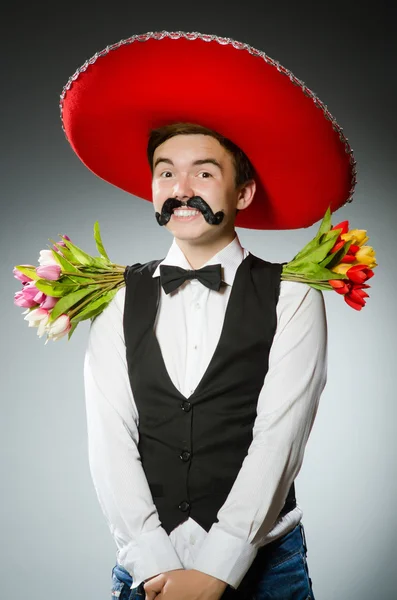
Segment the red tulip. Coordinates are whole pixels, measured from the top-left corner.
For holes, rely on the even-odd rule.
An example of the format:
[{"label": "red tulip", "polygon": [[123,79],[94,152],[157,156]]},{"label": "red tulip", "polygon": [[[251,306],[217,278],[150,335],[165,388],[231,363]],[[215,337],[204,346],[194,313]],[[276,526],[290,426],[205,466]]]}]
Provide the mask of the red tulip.
[{"label": "red tulip", "polygon": [[360,265],[355,265],[351,267],[347,270],[346,274],[352,282],[361,284],[372,277],[374,274],[373,270],[369,269],[366,265],[362,265],[358,264]]},{"label": "red tulip", "polygon": [[[367,293],[361,288],[361,284],[354,284],[353,282],[351,290],[348,294],[345,295],[345,300],[348,305],[357,310],[361,310],[362,307],[365,306],[365,302],[364,298],[369,297]],[[368,285],[364,287],[369,287]]]},{"label": "red tulip", "polygon": [[343,295],[349,292],[349,287],[346,281],[347,280],[343,280],[340,279],[336,280],[329,280],[329,282],[332,286],[334,290],[338,293]]},{"label": "red tulip", "polygon": [[329,280],[329,282],[335,291],[340,294],[343,295],[345,300],[348,305],[357,310],[361,310],[364,305],[365,307],[365,298],[369,297],[367,293],[363,289],[371,287],[367,284],[361,283],[357,283],[350,279],[346,280],[338,280]]},{"label": "red tulip", "polygon": [[332,230],[341,229],[342,229],[341,234],[345,234],[348,232],[349,228],[349,224],[348,220],[346,220],[341,222],[333,227],[332,226]]},{"label": "red tulip", "polygon": [[350,254],[350,248],[349,250],[345,255],[340,261],[340,263],[354,263],[356,259],[354,254]]},{"label": "red tulip", "polygon": [[341,248],[344,246],[345,242],[344,240],[339,240],[341,241],[337,241],[334,246],[330,251],[330,254],[332,254],[336,252]]}]

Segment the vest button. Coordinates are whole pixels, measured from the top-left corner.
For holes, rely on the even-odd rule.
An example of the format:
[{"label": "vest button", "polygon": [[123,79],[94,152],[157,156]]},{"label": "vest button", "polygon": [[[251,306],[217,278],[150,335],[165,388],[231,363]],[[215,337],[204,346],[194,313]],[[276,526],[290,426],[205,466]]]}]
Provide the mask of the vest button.
[{"label": "vest button", "polygon": [[178,508],[182,511],[185,512],[190,508],[190,506],[189,502],[185,501],[182,501],[179,506]]},{"label": "vest button", "polygon": [[190,452],[185,450],[180,454],[180,458],[185,462],[189,460],[191,456],[191,454]]},{"label": "vest button", "polygon": [[190,411],[191,407],[191,403],[187,401],[183,401],[183,403],[181,405],[182,410],[184,410],[186,412]]}]

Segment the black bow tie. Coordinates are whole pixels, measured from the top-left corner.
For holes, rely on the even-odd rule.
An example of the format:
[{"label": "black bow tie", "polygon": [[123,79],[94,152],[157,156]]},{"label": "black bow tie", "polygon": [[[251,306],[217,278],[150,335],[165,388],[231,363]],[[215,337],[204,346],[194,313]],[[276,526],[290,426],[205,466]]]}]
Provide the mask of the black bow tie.
[{"label": "black bow tie", "polygon": [[221,273],[221,264],[208,265],[197,270],[187,270],[177,266],[169,265],[160,265],[160,278],[161,284],[166,294],[167,294],[176,289],[185,281],[189,279],[197,279],[204,285],[211,289],[218,291],[221,285],[222,280]]}]

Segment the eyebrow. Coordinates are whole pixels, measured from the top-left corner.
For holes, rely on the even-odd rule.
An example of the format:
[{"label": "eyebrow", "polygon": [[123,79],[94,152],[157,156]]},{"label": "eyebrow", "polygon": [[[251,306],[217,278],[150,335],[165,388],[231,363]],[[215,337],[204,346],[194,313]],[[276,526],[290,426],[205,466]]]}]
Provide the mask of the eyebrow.
[{"label": "eyebrow", "polygon": [[[198,159],[192,162],[192,166],[207,164],[207,163],[212,164],[219,168],[222,173],[223,173],[223,168],[219,161],[214,158],[209,157],[202,159]],[[155,169],[159,162],[164,162],[173,166],[174,166],[172,160],[164,157],[158,157],[155,162],[153,168]]]}]

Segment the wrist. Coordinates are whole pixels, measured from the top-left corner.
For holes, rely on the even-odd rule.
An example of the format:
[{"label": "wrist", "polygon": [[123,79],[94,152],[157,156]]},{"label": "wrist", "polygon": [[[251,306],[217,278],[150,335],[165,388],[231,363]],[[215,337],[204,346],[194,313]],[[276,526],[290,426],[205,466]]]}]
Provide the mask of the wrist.
[{"label": "wrist", "polygon": [[202,572],[206,577],[208,581],[208,585],[212,590],[222,592],[228,587],[228,583],[211,575]]}]

